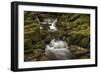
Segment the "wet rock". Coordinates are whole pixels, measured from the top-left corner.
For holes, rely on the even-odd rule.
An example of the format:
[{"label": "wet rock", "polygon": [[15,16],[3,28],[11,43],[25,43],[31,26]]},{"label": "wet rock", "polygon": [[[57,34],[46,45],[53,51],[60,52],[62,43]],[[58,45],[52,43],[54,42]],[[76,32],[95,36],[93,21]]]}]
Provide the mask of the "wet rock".
[{"label": "wet rock", "polygon": [[80,47],[80,46],[75,45],[71,45],[69,49],[76,57],[76,58],[81,59],[91,58],[90,57],[90,53],[89,49]]},{"label": "wet rock", "polygon": [[85,54],[85,53],[89,52],[89,49],[83,48],[79,46],[73,45],[70,46],[70,51],[77,55],[81,54]]}]

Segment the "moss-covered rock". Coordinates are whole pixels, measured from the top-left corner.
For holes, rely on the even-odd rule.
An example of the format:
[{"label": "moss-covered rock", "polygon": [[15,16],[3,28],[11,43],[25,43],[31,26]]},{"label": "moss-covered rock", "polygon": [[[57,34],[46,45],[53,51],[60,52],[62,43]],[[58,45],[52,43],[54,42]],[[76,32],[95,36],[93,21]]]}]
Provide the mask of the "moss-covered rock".
[{"label": "moss-covered rock", "polygon": [[[52,19],[57,18],[58,22],[57,22],[56,26],[58,30],[56,32],[52,32],[48,31],[48,27],[45,27],[45,29],[41,29],[40,31],[40,26],[38,21],[37,18],[37,17],[41,16],[42,13],[43,12],[35,12],[29,11],[25,11],[24,14],[24,44],[25,58],[27,61],[28,59],[34,61],[44,60],[48,60],[49,59],[45,56],[44,52],[46,43],[47,44],[49,44],[50,41],[54,38],[60,38],[60,39],[65,41],[68,42],[69,46],[72,48],[70,49],[73,53],[74,50],[74,54],[81,54],[90,50],[89,47],[90,49],[90,15],[88,14],[72,13],[52,13],[44,12],[45,16],[44,14],[43,17],[41,17],[41,20],[43,20],[43,18],[51,18],[49,19],[54,18]],[[77,57],[80,58],[89,58],[89,53],[87,57],[87,55],[83,55],[82,57]],[[34,54],[34,49],[36,53],[37,51],[37,53]],[[71,45],[75,45],[77,46],[71,46]],[[30,54],[27,53],[31,53],[31,57]],[[86,48],[88,49],[83,49]],[[26,58],[27,56],[27,59]]]}]

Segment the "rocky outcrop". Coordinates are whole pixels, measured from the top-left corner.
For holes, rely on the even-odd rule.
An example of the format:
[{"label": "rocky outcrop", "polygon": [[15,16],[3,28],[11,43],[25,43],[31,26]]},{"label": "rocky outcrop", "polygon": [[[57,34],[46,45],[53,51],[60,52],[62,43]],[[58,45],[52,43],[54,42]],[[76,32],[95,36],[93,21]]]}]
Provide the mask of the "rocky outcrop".
[{"label": "rocky outcrop", "polygon": [[80,47],[80,46],[75,45],[71,45],[69,49],[73,54],[76,58],[90,58],[90,53],[89,49]]}]

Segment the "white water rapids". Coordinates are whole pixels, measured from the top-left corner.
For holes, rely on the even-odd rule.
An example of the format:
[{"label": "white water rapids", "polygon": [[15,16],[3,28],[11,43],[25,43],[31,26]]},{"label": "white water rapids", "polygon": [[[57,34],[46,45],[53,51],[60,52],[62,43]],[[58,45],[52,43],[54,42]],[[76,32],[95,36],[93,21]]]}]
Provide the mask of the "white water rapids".
[{"label": "white water rapids", "polygon": [[[72,55],[68,48],[69,48],[67,42],[62,40],[56,40],[56,37],[54,40],[53,38],[49,44],[46,44],[45,52],[46,56],[49,56],[47,57],[51,60],[58,60],[69,59],[73,56]],[[48,28],[47,28],[49,32],[56,32],[58,29],[56,26],[58,19],[57,21],[57,17],[56,19],[52,19],[48,18],[50,19],[46,18],[48,19],[44,19],[42,22],[38,20],[40,24],[40,29],[45,29],[44,25],[45,26],[47,27],[48,25]]]},{"label": "white water rapids", "polygon": [[73,56],[72,55],[68,49],[68,45],[67,42],[61,40],[57,40],[53,39],[53,41],[52,39],[49,45],[46,45],[45,53],[48,57],[49,59],[54,60],[60,60],[69,59]]}]

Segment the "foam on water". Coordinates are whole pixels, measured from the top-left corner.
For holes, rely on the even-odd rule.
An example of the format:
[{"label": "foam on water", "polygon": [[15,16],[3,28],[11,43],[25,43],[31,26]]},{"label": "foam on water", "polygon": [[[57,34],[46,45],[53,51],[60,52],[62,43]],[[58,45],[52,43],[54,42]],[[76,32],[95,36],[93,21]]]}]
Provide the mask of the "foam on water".
[{"label": "foam on water", "polygon": [[46,45],[45,53],[48,57],[50,59],[54,59],[57,60],[55,59],[59,60],[57,59],[61,60],[66,59],[70,59],[72,55],[69,50],[68,47],[68,46],[67,42],[61,40],[57,40],[53,39],[53,41],[52,39],[49,45]]}]

